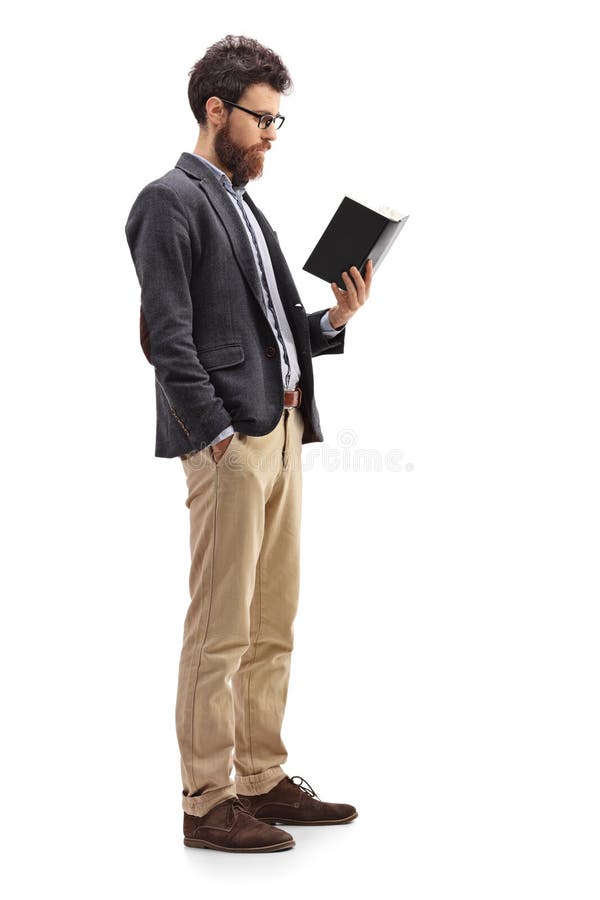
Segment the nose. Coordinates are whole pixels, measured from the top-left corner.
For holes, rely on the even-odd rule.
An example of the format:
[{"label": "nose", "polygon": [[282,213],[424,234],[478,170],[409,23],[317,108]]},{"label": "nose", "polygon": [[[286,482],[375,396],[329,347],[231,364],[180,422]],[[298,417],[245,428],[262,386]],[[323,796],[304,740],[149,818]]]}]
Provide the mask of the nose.
[{"label": "nose", "polygon": [[277,130],[273,121],[270,126],[266,129],[264,129],[265,133],[270,135],[269,136],[269,140],[273,140],[277,139]]}]

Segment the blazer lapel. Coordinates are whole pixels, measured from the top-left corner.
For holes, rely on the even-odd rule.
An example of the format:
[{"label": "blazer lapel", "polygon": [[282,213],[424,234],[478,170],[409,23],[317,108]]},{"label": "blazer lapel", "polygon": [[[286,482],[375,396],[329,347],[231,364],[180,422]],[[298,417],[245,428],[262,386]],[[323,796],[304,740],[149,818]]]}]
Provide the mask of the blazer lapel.
[{"label": "blazer lapel", "polygon": [[[255,205],[248,193],[246,191],[245,198],[261,227],[269,253],[278,287],[280,298],[283,306],[298,349],[303,350],[309,347],[310,343],[308,318],[305,311],[288,265],[283,254],[276,234],[261,211]],[[299,360],[302,368],[301,352],[299,353]]]},{"label": "blazer lapel", "polygon": [[298,312],[298,306],[300,299],[296,286],[282,251],[276,234],[261,211],[255,204],[246,191],[245,199],[260,225],[269,253],[279,289],[280,296],[289,318],[291,313]]},{"label": "blazer lapel", "polygon": [[215,175],[200,161],[192,153],[184,152],[176,164],[176,168],[180,168],[195,180],[204,192],[224,227],[230,239],[232,249],[242,273],[266,318],[259,277],[252,248],[245,228],[239,216]]}]

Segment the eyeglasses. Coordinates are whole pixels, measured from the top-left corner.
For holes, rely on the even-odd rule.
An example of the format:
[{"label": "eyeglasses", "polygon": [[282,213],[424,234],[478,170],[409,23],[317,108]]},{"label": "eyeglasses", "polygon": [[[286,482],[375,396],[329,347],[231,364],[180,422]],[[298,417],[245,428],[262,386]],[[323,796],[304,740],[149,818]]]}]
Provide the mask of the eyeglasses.
[{"label": "eyeglasses", "polygon": [[222,98],[218,98],[223,102],[235,107],[252,115],[258,119],[258,127],[261,129],[266,129],[270,127],[274,121],[276,129],[279,129],[285,120],[285,116],[278,115],[274,116],[267,114],[261,114],[241,106],[233,102]]}]

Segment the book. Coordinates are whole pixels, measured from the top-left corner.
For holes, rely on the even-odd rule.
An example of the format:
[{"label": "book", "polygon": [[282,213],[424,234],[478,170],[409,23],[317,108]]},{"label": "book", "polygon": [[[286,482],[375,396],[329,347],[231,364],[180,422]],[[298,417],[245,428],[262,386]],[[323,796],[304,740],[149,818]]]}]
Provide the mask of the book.
[{"label": "book", "polygon": [[402,217],[388,207],[383,207],[378,212],[346,195],[342,201],[304,265],[302,269],[330,283],[335,281],[341,289],[347,289],[342,274],[343,270],[348,272],[352,266],[356,266],[364,279],[367,260],[372,258],[374,273],[388,252],[407,220],[408,215]]}]

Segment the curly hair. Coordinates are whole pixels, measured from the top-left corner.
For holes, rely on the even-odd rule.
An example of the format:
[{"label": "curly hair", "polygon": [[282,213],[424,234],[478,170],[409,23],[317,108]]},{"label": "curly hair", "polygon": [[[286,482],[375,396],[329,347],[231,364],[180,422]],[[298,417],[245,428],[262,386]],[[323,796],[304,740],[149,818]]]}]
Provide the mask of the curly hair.
[{"label": "curly hair", "polygon": [[238,101],[248,86],[258,83],[266,83],[280,93],[290,93],[293,88],[293,83],[287,69],[278,55],[254,39],[241,35],[229,35],[209,47],[203,58],[197,61],[189,72],[188,97],[190,105],[198,125],[207,125],[206,102],[210,97],[222,95],[234,102]]}]

